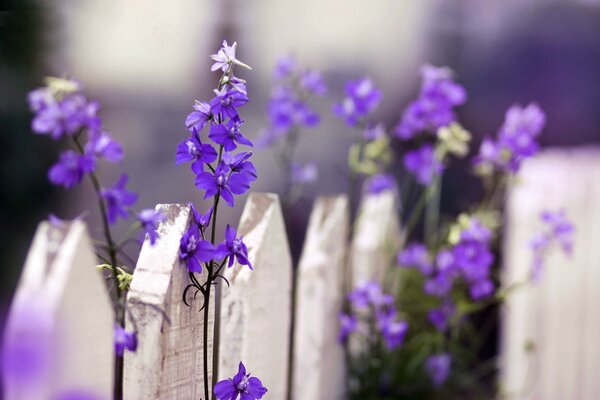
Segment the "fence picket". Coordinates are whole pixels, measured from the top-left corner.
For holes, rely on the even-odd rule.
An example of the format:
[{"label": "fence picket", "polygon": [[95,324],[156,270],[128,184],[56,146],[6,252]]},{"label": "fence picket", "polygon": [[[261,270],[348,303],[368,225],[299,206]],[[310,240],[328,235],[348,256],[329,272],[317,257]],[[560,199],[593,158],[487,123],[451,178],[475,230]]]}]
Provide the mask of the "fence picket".
[{"label": "fence picket", "polygon": [[[547,400],[570,399],[592,400],[598,398],[600,382],[597,378],[600,362],[599,358],[600,316],[596,311],[600,305],[600,269],[598,265],[600,250],[597,241],[600,236],[600,212],[596,202],[600,194],[600,152],[596,149],[574,150],[551,150],[526,163],[520,174],[520,182],[509,196],[504,254],[504,271],[503,282],[505,286],[524,281],[531,270],[532,254],[528,244],[536,230],[541,227],[538,214],[544,210],[565,209],[569,218],[576,226],[575,246],[572,260],[556,252],[547,258],[541,281],[533,286],[524,288],[510,296],[503,310],[502,361],[502,387],[515,399],[542,399]],[[524,347],[527,342],[534,343],[534,352],[527,353]]]},{"label": "fence picket", "polygon": [[238,264],[224,272],[232,287],[224,287],[220,312],[220,322],[219,379],[223,379],[233,376],[237,371],[239,362],[243,361],[249,372],[259,377],[268,388],[267,398],[284,399],[287,393],[291,294],[291,258],[278,196],[274,194],[251,194],[248,199],[240,221],[238,235],[243,235],[254,270]]},{"label": "fence picket", "polygon": [[349,226],[348,199],[344,196],[319,198],[316,202],[311,215],[301,258],[298,266],[294,360],[293,365],[293,400],[341,400],[345,398],[345,378],[344,351],[337,339],[339,330],[337,322],[343,299],[343,288],[346,266],[347,239]]},{"label": "fence picket", "polygon": [[[180,240],[191,220],[191,210],[189,206],[177,204],[166,204],[155,207],[166,215],[166,219],[159,227],[158,232],[161,238],[151,247],[148,239],[144,242],[138,261],[127,299],[127,329],[137,328],[139,345],[135,353],[125,352],[124,391],[124,398],[132,400],[197,399],[203,397],[203,388],[202,337],[203,321],[202,314],[198,312],[202,304],[202,295],[194,300],[191,294],[187,297],[192,307],[186,306],[182,300],[182,294],[189,281],[187,268],[178,259]],[[212,301],[209,331],[212,332],[214,320],[214,306]],[[208,345],[212,352],[212,342]],[[203,282],[201,274],[199,279]]]},{"label": "fence picket", "polygon": [[[4,373],[4,398],[8,400],[40,400],[55,399],[75,391],[110,399],[113,391],[114,348],[113,339],[113,309],[101,273],[96,269],[97,261],[85,225],[81,220],[59,226],[45,221],[40,224],[28,254],[11,308],[5,332],[3,353],[7,364]],[[19,364],[26,369],[17,371]]]}]

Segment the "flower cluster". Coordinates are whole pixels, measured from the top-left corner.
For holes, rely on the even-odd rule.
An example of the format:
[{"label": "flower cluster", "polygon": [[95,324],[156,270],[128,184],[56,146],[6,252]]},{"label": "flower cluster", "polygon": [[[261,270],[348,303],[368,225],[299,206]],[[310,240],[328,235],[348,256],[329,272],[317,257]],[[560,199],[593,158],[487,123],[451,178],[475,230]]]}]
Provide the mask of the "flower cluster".
[{"label": "flower cluster", "polygon": [[341,103],[334,104],[333,109],[334,114],[344,119],[349,126],[355,126],[360,123],[366,124],[365,120],[375,109],[379,104],[382,98],[382,93],[373,83],[371,79],[366,77],[361,79],[347,82],[345,86],[345,92],[346,96]]},{"label": "flower cluster", "polygon": [[573,250],[573,237],[575,230],[574,226],[567,218],[564,210],[553,212],[547,211],[541,212],[540,219],[544,225],[544,229],[536,233],[530,242],[530,246],[533,252],[532,273],[532,279],[537,282],[540,278],[545,258],[550,250],[557,245],[566,255],[571,255]]},{"label": "flower cluster", "polygon": [[452,123],[455,119],[454,107],[464,104],[467,98],[466,92],[464,88],[452,80],[452,72],[449,68],[424,65],[421,72],[423,80],[419,96],[416,100],[412,101],[405,110],[400,121],[395,130],[395,136],[403,140],[408,140],[423,132],[431,132],[436,133],[438,129]]},{"label": "flower cluster", "polygon": [[524,107],[514,105],[510,107],[506,113],[504,122],[500,129],[496,140],[486,137],[482,142],[479,153],[475,160],[476,169],[482,176],[497,170],[514,173],[518,171],[522,162],[538,153],[539,149],[537,139],[545,125],[545,115],[537,104],[532,103]]},{"label": "flower cluster", "polygon": [[243,363],[240,361],[238,372],[233,378],[223,380],[217,383],[214,388],[214,393],[217,400],[237,400],[239,395],[240,400],[260,400],[268,391],[266,387],[264,387],[260,379],[255,377],[251,377],[250,373],[246,373],[246,369]]},{"label": "flower cluster", "polygon": [[349,335],[356,331],[366,331],[366,335],[371,336],[373,328],[382,337],[388,349],[392,350],[402,345],[405,336],[408,330],[408,325],[405,321],[398,319],[398,312],[394,304],[394,300],[392,296],[388,294],[384,294],[381,287],[378,283],[372,281],[360,284],[347,296],[352,308],[352,313],[343,313],[339,314],[340,326],[339,340],[342,342],[346,341]]}]

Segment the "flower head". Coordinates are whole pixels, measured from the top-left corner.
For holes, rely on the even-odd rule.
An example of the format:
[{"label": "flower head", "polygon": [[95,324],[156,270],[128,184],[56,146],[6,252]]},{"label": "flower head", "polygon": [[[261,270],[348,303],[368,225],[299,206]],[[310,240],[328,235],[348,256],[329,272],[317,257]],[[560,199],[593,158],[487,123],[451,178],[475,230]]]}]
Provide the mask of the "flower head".
[{"label": "flower head", "polygon": [[203,171],[203,165],[214,162],[217,159],[218,155],[215,149],[209,144],[202,143],[200,136],[195,129],[190,137],[179,143],[176,155],[176,164],[178,165],[187,162],[192,162],[192,167]]},{"label": "flower head", "polygon": [[267,392],[267,388],[263,386],[261,380],[255,377],[251,377],[250,373],[246,373],[246,369],[243,363],[240,361],[238,372],[232,379],[226,379],[217,383],[214,388],[214,393],[217,400],[237,400],[238,396],[240,396],[240,400],[254,400],[261,399]]},{"label": "flower head", "polygon": [[433,264],[426,246],[420,243],[411,243],[403,250],[398,254],[397,261],[398,265],[405,267],[411,267],[416,268],[421,271],[422,274],[426,276],[430,275],[433,271]]},{"label": "flower head", "polygon": [[344,313],[339,313],[339,323],[340,325],[338,337],[338,342],[342,343],[346,342],[348,338],[351,334],[357,330],[358,326],[358,320],[356,316],[350,314]]},{"label": "flower head", "polygon": [[407,153],[404,158],[404,164],[407,170],[413,173],[417,181],[418,182],[423,185],[428,185],[432,182],[434,177],[440,174],[444,168],[440,160],[437,159],[433,145],[426,144],[419,148]]},{"label": "flower head", "polygon": [[151,244],[154,245],[159,236],[157,232],[158,227],[160,223],[165,220],[165,215],[159,211],[157,211],[150,209],[144,209],[138,213],[137,217],[139,221],[142,225],[143,231],[142,238],[142,241],[147,233]]},{"label": "flower head", "polygon": [[201,262],[208,262],[212,260],[214,256],[214,248],[211,242],[201,239],[203,238],[197,224],[192,223],[190,227],[183,235],[180,241],[180,246],[179,257],[180,261],[185,262],[189,271],[199,273],[202,271],[202,266]]},{"label": "flower head", "polygon": [[341,103],[338,103],[333,106],[333,112],[340,117],[345,119],[347,124],[354,127],[358,122],[368,115],[373,112],[382,99],[382,94],[380,90],[375,87],[372,81],[368,78],[364,78],[357,80],[346,82],[345,90],[346,96]]},{"label": "flower head", "polygon": [[187,128],[190,132],[197,132],[201,131],[204,127],[213,117],[210,106],[208,103],[196,101],[194,105],[193,104],[194,111],[188,115],[186,119],[185,124]]},{"label": "flower head", "polygon": [[237,108],[241,107],[248,103],[248,97],[246,93],[233,89],[224,88],[221,90],[215,90],[215,97],[210,102],[210,113],[217,114],[221,113],[228,117],[233,118],[238,117],[238,113]]},{"label": "flower head", "polygon": [[237,234],[234,228],[227,224],[225,235],[225,241],[218,245],[215,250],[215,257],[218,259],[224,259],[225,257],[229,257],[228,262],[228,267],[231,267],[236,259],[242,265],[247,265],[251,270],[253,268],[248,258],[248,249],[243,241],[243,237],[237,237]]},{"label": "flower head", "polygon": [[106,132],[100,132],[92,131],[90,134],[90,139],[85,147],[85,151],[88,155],[100,158],[103,158],[108,161],[114,163],[118,163],[122,161],[124,154],[123,147]]},{"label": "flower head", "polygon": [[94,157],[87,155],[81,155],[71,150],[67,150],[62,153],[58,162],[51,167],[48,173],[49,180],[55,185],[62,186],[66,188],[71,188],[80,183],[86,173],[89,173],[95,170],[96,164]]},{"label": "flower head", "polygon": [[244,194],[250,187],[250,180],[247,173],[239,172],[232,172],[230,167],[223,161],[215,169],[214,173],[206,172],[196,169],[193,170],[197,174],[195,182],[196,187],[205,191],[205,199],[219,194],[227,203],[230,207],[234,207],[234,194]]},{"label": "flower head", "polygon": [[315,182],[318,178],[318,170],[315,162],[311,162],[304,165],[297,163],[292,163],[291,168],[291,180],[293,184],[303,184]]},{"label": "flower head", "polygon": [[235,41],[230,47],[224,39],[222,46],[217,53],[210,56],[215,62],[211,67],[211,71],[215,71],[221,69],[225,73],[229,72],[229,71],[234,64],[242,66],[246,68],[251,69],[249,66],[236,59],[236,50],[237,44]]},{"label": "flower head", "polygon": [[137,348],[137,337],[135,332],[129,332],[122,328],[119,324],[115,324],[114,341],[115,345],[115,349],[116,355],[122,357],[126,349],[132,352],[135,352]]},{"label": "flower head", "polygon": [[244,122],[244,121],[238,118],[232,118],[225,124],[213,124],[210,129],[209,138],[216,143],[224,146],[224,150],[228,152],[235,150],[237,147],[236,143],[249,146],[253,146],[252,142],[241,133],[239,129]]},{"label": "flower head", "polygon": [[136,202],[138,197],[136,193],[126,190],[125,185],[127,184],[128,178],[127,174],[122,173],[115,185],[111,188],[102,189],[101,196],[106,205],[107,217],[110,224],[114,224],[118,217],[127,218],[128,216],[127,210],[129,206],[132,206]]}]

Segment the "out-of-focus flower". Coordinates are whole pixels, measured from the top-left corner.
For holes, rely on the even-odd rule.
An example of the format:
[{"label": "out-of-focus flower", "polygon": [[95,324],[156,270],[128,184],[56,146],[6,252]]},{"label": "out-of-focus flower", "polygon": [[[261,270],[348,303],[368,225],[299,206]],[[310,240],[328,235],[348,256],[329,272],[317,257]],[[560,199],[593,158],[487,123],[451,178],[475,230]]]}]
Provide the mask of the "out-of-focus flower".
[{"label": "out-of-focus flower", "polygon": [[427,358],[425,362],[425,368],[427,373],[431,379],[434,385],[439,387],[447,380],[450,373],[450,368],[452,361],[452,359],[450,355],[446,353],[442,353],[433,355]]},{"label": "out-of-focus flower", "polygon": [[344,119],[349,126],[354,126],[366,116],[373,112],[382,99],[382,93],[379,89],[375,87],[371,79],[365,77],[361,79],[347,82],[345,88],[346,97],[340,103],[334,104],[333,111],[336,115]]},{"label": "out-of-focus flower", "polygon": [[122,161],[124,154],[123,147],[106,132],[98,132],[92,131],[90,134],[90,139],[85,147],[85,153],[91,156],[104,158],[106,160],[113,163],[118,163]]},{"label": "out-of-focus flower", "polygon": [[115,324],[114,341],[115,345],[115,349],[116,355],[122,357],[126,349],[132,352],[135,352],[137,348],[137,337],[135,332],[129,332],[122,328],[119,324]]},{"label": "out-of-focus flower", "polygon": [[440,160],[437,159],[433,146],[428,144],[426,144],[419,148],[407,153],[404,158],[404,164],[407,170],[414,174],[416,181],[423,185],[428,185],[432,182],[434,177],[440,174],[444,168]]},{"label": "out-of-focus flower", "polygon": [[126,190],[125,187],[128,181],[128,174],[122,173],[115,185],[111,188],[102,189],[101,196],[106,205],[107,219],[110,224],[114,224],[118,217],[127,218],[128,216],[127,209],[136,202],[138,197],[136,193]]},{"label": "out-of-focus flower", "polygon": [[137,217],[142,225],[143,231],[141,240],[143,240],[145,235],[148,234],[149,238],[151,244],[154,245],[159,236],[157,232],[158,227],[160,222],[164,221],[165,217],[166,216],[159,211],[157,211],[150,209],[144,209],[138,213]]},{"label": "out-of-focus flower", "polygon": [[63,186],[68,189],[73,187],[80,183],[86,173],[89,173],[95,170],[96,164],[94,157],[87,155],[81,155],[71,150],[66,150],[61,154],[58,162],[51,167],[48,173],[49,180],[55,185]]},{"label": "out-of-focus flower", "polygon": [[368,178],[369,179],[365,182],[365,186],[367,193],[376,195],[384,192],[397,189],[395,178],[389,174],[377,174]]},{"label": "out-of-focus flower", "polygon": [[433,272],[433,265],[428,251],[425,245],[421,243],[410,243],[406,248],[399,252],[397,259],[398,266],[416,268],[424,275],[427,276]]},{"label": "out-of-focus flower", "polygon": [[218,400],[236,400],[240,395],[240,400],[254,400],[261,399],[267,393],[267,389],[258,378],[250,376],[250,373],[246,373],[246,369],[243,363],[240,361],[238,372],[233,378],[223,380],[217,383],[214,388],[214,393],[217,399]]},{"label": "out-of-focus flower", "polygon": [[292,168],[291,175],[291,180],[293,184],[302,184],[311,183],[315,182],[318,178],[318,170],[315,162],[311,162],[304,165],[297,163],[292,163],[291,168]]},{"label": "out-of-focus flower", "polygon": [[347,341],[348,337],[357,330],[358,326],[358,320],[356,316],[345,313],[339,313],[339,321],[340,325],[338,338],[339,342],[343,343]]},{"label": "out-of-focus flower", "polygon": [[540,219],[544,225],[543,229],[535,234],[530,242],[530,246],[533,252],[532,271],[532,279],[537,282],[540,278],[546,256],[555,243],[559,245],[563,252],[568,255],[572,255],[575,228],[573,224],[567,219],[565,211],[561,210],[554,212],[545,210],[540,215]]},{"label": "out-of-focus flower", "polygon": [[445,332],[448,328],[450,318],[454,315],[456,311],[456,307],[449,301],[444,301],[440,307],[432,309],[428,311],[428,320],[435,326],[437,330],[441,332]]}]

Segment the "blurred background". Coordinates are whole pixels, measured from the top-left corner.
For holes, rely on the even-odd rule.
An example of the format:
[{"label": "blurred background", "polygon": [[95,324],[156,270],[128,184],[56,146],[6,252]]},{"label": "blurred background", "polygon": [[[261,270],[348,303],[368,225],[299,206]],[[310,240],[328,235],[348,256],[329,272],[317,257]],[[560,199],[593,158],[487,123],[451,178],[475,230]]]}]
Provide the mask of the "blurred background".
[{"label": "blurred background", "polygon": [[[424,63],[450,66],[469,93],[469,103],[459,110],[461,122],[475,134],[475,143],[485,134],[493,134],[501,124],[506,110],[511,103],[537,101],[548,115],[547,127],[541,141],[544,146],[571,146],[600,142],[600,0],[370,0],[277,0],[180,0],[168,2],[156,0],[1,0],[0,25],[0,252],[3,256],[0,285],[0,304],[6,309],[37,223],[51,212],[63,218],[74,218],[92,204],[87,182],[72,192],[50,187],[46,175],[49,166],[56,161],[60,144],[31,133],[25,94],[42,83],[43,76],[65,74],[83,81],[88,97],[101,101],[104,126],[126,147],[125,170],[130,174],[130,187],[140,193],[139,208],[153,207],[155,203],[202,202],[188,167],[174,167],[176,144],[186,136],[184,121],[195,99],[209,99],[218,76],[210,71],[209,54],[215,53],[223,39],[238,42],[238,58],[255,68],[239,74],[247,80],[251,102],[243,111],[246,135],[255,139],[267,122],[265,114],[275,62],[279,56],[294,55],[302,65],[322,71],[330,88],[328,96],[316,103],[323,117],[320,128],[304,132],[297,158],[301,162],[315,160],[319,165],[319,181],[307,190],[306,197],[295,209],[290,229],[296,233],[292,246],[298,253],[313,195],[344,192],[347,149],[354,138],[344,123],[331,115],[331,104],[342,97],[344,81],[368,75],[385,94],[376,116],[391,130],[407,102],[416,96],[420,82],[419,67]],[[444,207],[450,212],[469,202],[476,188],[459,163],[444,179]],[[253,191],[279,191],[284,183],[272,152],[258,150],[255,157],[260,176]],[[120,168],[108,167],[101,172],[107,185],[115,181]],[[241,200],[225,219],[236,223],[244,204]],[[91,207],[91,227],[97,216]]]}]

